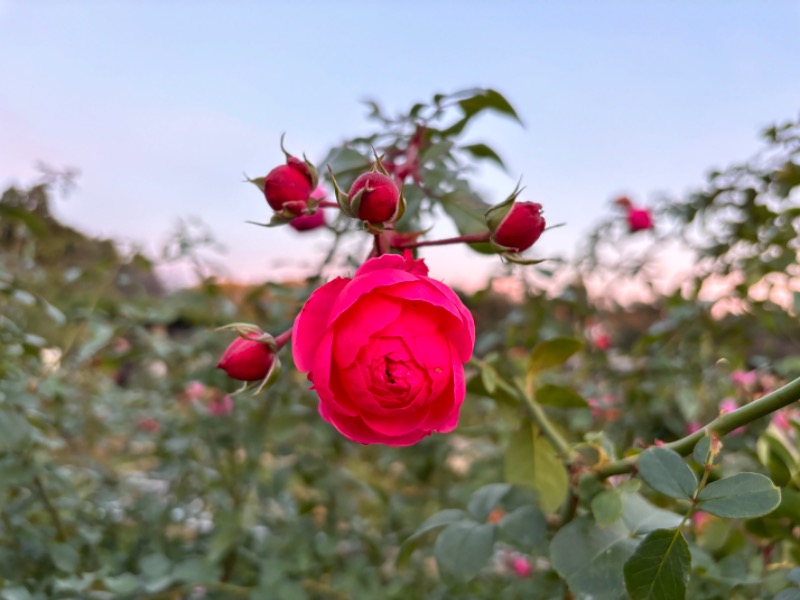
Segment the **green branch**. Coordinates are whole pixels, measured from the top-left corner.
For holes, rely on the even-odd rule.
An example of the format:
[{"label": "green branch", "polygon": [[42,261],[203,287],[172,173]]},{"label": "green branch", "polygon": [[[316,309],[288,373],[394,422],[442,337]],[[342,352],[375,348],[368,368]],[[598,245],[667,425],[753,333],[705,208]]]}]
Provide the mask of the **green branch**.
[{"label": "green branch", "polygon": [[538,427],[564,460],[567,463],[571,462],[572,454],[572,450],[569,444],[562,436],[552,423],[542,407],[535,399],[534,377],[529,375],[526,379],[526,390],[522,395],[531,418]]},{"label": "green branch", "polygon": [[[676,441],[667,444],[663,446],[685,456],[690,453],[698,441],[708,433],[720,438],[734,430],[747,425],[760,418],[777,411],[800,399],[800,377],[784,386],[734,411],[721,415],[697,431]],[[602,479],[615,475],[627,473],[635,470],[638,459],[638,455],[607,464],[594,472],[595,476]]]}]

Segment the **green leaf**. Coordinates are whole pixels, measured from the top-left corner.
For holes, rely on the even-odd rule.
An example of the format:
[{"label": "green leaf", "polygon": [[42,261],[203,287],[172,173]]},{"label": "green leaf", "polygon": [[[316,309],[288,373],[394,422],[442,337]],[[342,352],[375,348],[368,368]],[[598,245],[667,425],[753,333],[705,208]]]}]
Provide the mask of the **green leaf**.
[{"label": "green leaf", "polygon": [[[443,209],[452,220],[460,235],[467,235],[488,232],[484,216],[489,207],[477,194],[468,190],[459,189],[439,197],[439,201]],[[485,254],[494,254],[487,242],[479,244],[468,244],[472,249]]]},{"label": "green leaf", "polygon": [[642,535],[657,529],[673,529],[679,526],[682,520],[682,516],[655,506],[637,493],[624,493],[622,497],[623,501],[623,510],[622,521],[633,535]]},{"label": "green leaf", "polygon": [[505,480],[509,483],[529,486],[537,491],[542,510],[546,513],[553,513],[564,501],[568,486],[568,473],[556,451],[544,437],[540,436],[533,425],[526,423],[511,439],[506,449],[504,465]]},{"label": "green leaf", "polygon": [[597,524],[603,527],[610,525],[618,521],[622,517],[623,511],[623,502],[620,494],[612,490],[606,490],[597,494],[591,501],[591,510]]},{"label": "green leaf", "polygon": [[697,464],[702,466],[707,464],[710,459],[710,454],[712,439],[711,435],[707,434],[696,443],[692,453],[693,459]]},{"label": "green leaf", "polygon": [[519,123],[522,124],[521,120],[513,107],[503,95],[492,89],[484,89],[479,93],[469,98],[459,101],[459,104],[464,112],[465,118],[469,119],[485,110],[492,110],[511,117]]},{"label": "green leaf", "polygon": [[217,580],[219,575],[217,567],[208,563],[204,558],[197,557],[187,559],[176,565],[173,572],[174,580],[196,585],[212,583]]},{"label": "green leaf", "polygon": [[123,596],[135,592],[140,586],[140,581],[136,576],[130,573],[125,573],[114,577],[107,577],[103,579],[103,583],[108,591],[113,592],[114,594]]},{"label": "green leaf", "polygon": [[555,338],[538,343],[534,348],[529,355],[528,368],[529,372],[536,373],[554,367],[563,363],[582,348],[583,345],[581,341],[573,338]]},{"label": "green leaf", "polygon": [[568,388],[550,384],[546,384],[536,390],[536,401],[542,405],[554,406],[562,408],[584,408],[588,406],[586,400],[573,390]]},{"label": "green leaf", "polygon": [[143,575],[149,579],[157,579],[163,577],[170,571],[171,563],[167,557],[160,553],[154,553],[144,556],[139,563],[139,567]]},{"label": "green leaf", "polygon": [[507,538],[527,549],[531,549],[544,540],[547,532],[547,521],[542,511],[531,505],[521,506],[504,516],[498,524],[499,531]]},{"label": "green leaf", "polygon": [[347,175],[359,174],[369,169],[371,162],[369,158],[350,148],[336,148],[331,151],[322,164],[328,165],[333,172],[339,177],[347,178]]},{"label": "green leaf", "polygon": [[647,535],[624,566],[624,572],[626,587],[633,600],[680,600],[686,598],[686,589],[690,575],[691,559],[688,545],[679,530],[659,529]]},{"label": "green leaf", "polygon": [[467,511],[473,518],[479,522],[485,521],[492,510],[496,507],[499,502],[511,489],[511,485],[507,483],[494,483],[482,487],[475,492],[470,499],[468,504]]},{"label": "green leaf", "polygon": [[789,588],[783,590],[774,597],[773,600],[800,600],[800,588]]},{"label": "green leaf", "polygon": [[780,490],[774,485],[770,479],[761,474],[744,472],[710,483],[699,494],[700,509],[720,517],[731,518],[753,518],[765,515],[771,512],[780,504],[781,496]]},{"label": "green leaf", "polygon": [[601,529],[589,517],[581,516],[570,522],[558,531],[552,541],[550,548],[550,554],[553,567],[566,581],[570,589],[577,597],[598,600],[618,600],[625,596],[625,586],[622,573],[624,564],[635,550],[636,542],[631,538],[629,530],[620,522]]},{"label": "green leaf", "polygon": [[434,552],[440,572],[446,578],[454,579],[459,582],[466,582],[474,578],[492,555],[495,533],[495,526],[487,523],[483,524],[463,521],[448,525],[438,536],[434,548]]},{"label": "green leaf", "polygon": [[50,549],[50,554],[54,564],[60,570],[69,573],[75,573],[79,567],[80,557],[77,551],[70,545],[63,543],[53,545]]},{"label": "green leaf", "polygon": [[397,556],[396,563],[399,566],[403,566],[414,551],[420,538],[429,532],[439,528],[444,527],[453,523],[468,520],[465,511],[458,509],[445,509],[433,515],[424,521],[411,536],[404,541]]},{"label": "green leaf", "polygon": [[491,160],[505,171],[506,167],[500,156],[489,146],[482,143],[474,144],[463,146],[460,149],[479,159]]},{"label": "green leaf", "polygon": [[0,597],[4,600],[34,600],[27,589],[22,587],[16,587],[14,588],[7,588],[0,591]]},{"label": "green leaf", "polygon": [[694,474],[681,456],[672,450],[662,447],[651,447],[640,454],[637,466],[640,477],[654,489],[670,497],[680,499],[688,499],[692,497],[696,489],[698,483]]}]

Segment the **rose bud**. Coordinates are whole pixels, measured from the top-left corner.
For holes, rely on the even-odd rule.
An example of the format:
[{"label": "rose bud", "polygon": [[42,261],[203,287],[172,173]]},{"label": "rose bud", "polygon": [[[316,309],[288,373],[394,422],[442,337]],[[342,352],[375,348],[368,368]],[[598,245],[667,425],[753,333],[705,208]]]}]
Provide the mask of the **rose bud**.
[{"label": "rose bud", "polygon": [[531,202],[514,202],[511,209],[495,229],[492,237],[494,242],[499,245],[510,249],[516,252],[521,252],[529,248],[538,240],[545,228],[546,223],[542,213],[542,208],[540,204]]},{"label": "rose bud", "polygon": [[632,207],[628,209],[627,218],[630,232],[634,232],[651,229],[653,228],[653,224],[651,215],[648,209]]},{"label": "rose bud", "polygon": [[229,377],[243,381],[256,381],[263,380],[268,374],[275,360],[274,350],[269,345],[259,341],[238,337],[227,347],[216,367],[224,370]]},{"label": "rose bud", "polygon": [[399,220],[405,211],[406,203],[401,190],[397,186],[376,152],[373,170],[360,176],[354,181],[348,194],[344,194],[336,180],[329,165],[328,168],[335,191],[337,203],[346,216],[362,220],[368,230],[375,234],[381,231],[385,223]]},{"label": "rose bud", "polygon": [[[291,227],[300,232],[312,230],[326,225],[324,214],[321,208],[317,208],[313,214],[304,214],[294,218],[288,223]],[[321,186],[315,189],[310,195],[310,198],[320,201],[327,197],[327,191]]]},{"label": "rose bud", "polygon": [[358,218],[373,224],[380,224],[392,220],[398,208],[400,200],[400,192],[393,180],[388,176],[378,172],[370,172],[361,175],[354,182],[348,194],[349,203],[352,211]]},{"label": "rose bud", "polygon": [[263,182],[263,190],[268,203],[276,212],[287,212],[291,214],[299,214],[303,210],[317,183],[317,174],[312,164],[307,159],[301,160],[291,155],[283,148],[283,135],[281,141],[281,148],[286,157],[286,164],[278,166],[268,173]]},{"label": "rose bud", "polygon": [[455,429],[466,391],[464,365],[471,357],[475,341],[475,328],[472,316],[455,293],[444,284],[427,276],[428,270],[422,260],[412,260],[410,250],[403,255],[387,254],[367,260],[356,272],[353,278],[336,278],[315,290],[294,321],[292,351],[297,370],[307,373],[319,400],[318,410],[322,418],[351,440],[365,444],[410,445],[435,432],[445,433]]}]

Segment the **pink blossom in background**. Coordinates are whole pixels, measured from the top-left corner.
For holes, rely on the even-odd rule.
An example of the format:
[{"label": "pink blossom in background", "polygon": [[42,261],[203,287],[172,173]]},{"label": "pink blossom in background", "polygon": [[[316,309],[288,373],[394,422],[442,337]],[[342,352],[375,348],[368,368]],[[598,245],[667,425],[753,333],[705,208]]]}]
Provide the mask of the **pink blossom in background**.
[{"label": "pink blossom in background", "polygon": [[630,232],[634,232],[646,230],[653,228],[653,222],[651,214],[648,209],[632,207],[628,210],[627,217]]},{"label": "pink blossom in background", "polygon": [[691,421],[686,424],[685,430],[686,434],[691,434],[696,432],[700,430],[703,426],[700,422],[696,421]]},{"label": "pink blossom in background", "polygon": [[[735,399],[729,397],[722,400],[719,405],[719,411],[720,415],[735,411],[739,407]],[[747,429],[743,426],[730,432],[730,435],[739,435],[743,433]]]},{"label": "pink blossom in background", "polygon": [[701,532],[705,527],[713,518],[710,514],[703,511],[696,511],[692,516],[692,522],[694,527],[696,531]]},{"label": "pink blossom in background", "polygon": [[730,379],[733,384],[744,389],[750,389],[755,385],[757,378],[757,371],[751,371],[735,370],[730,374]]},{"label": "pink blossom in background", "polygon": [[208,406],[208,409],[211,414],[218,416],[225,416],[230,415],[233,411],[233,400],[231,396],[226,394],[220,398],[215,399],[210,402]]},{"label": "pink blossom in background", "polygon": [[184,391],[187,399],[192,402],[198,401],[204,394],[206,390],[206,386],[202,383],[198,381],[191,381],[185,386]]},{"label": "pink blossom in background", "polygon": [[520,578],[526,578],[531,576],[533,572],[530,562],[527,558],[520,556],[516,556],[510,560],[510,565],[515,575]]},{"label": "pink blossom in background", "polygon": [[137,421],[137,426],[139,429],[148,433],[157,433],[160,429],[160,423],[156,419],[152,418],[142,418]]},{"label": "pink blossom in background", "polygon": [[796,429],[792,422],[800,423],[800,410],[792,408],[784,408],[773,415],[771,419],[771,424],[793,437],[796,433]]},{"label": "pink blossom in background", "polygon": [[[310,215],[304,215],[296,217],[289,222],[289,226],[299,232],[313,230],[326,225],[324,213],[324,209],[318,208],[314,214]],[[318,186],[310,195],[311,198],[318,200],[325,200],[328,194],[324,187]]]}]

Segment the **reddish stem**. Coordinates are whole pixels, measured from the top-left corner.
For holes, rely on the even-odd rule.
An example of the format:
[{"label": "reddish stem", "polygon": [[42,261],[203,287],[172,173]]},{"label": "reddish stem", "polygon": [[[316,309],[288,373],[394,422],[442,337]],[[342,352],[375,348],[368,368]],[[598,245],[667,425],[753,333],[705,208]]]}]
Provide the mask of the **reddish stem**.
[{"label": "reddish stem", "polygon": [[279,351],[291,338],[292,336],[292,329],[290,329],[275,337],[276,346]]},{"label": "reddish stem", "polygon": [[434,240],[415,242],[407,242],[395,244],[395,247],[399,249],[414,248],[425,246],[432,246],[462,243],[475,243],[488,242],[490,239],[490,232],[482,232],[484,233],[479,233],[438,240]]},{"label": "reddish stem", "polygon": [[318,203],[318,207],[323,208],[340,208],[338,203],[332,201],[322,200]]},{"label": "reddish stem", "polygon": [[381,234],[374,234],[374,256],[380,256],[386,252],[385,240],[383,238]]}]

